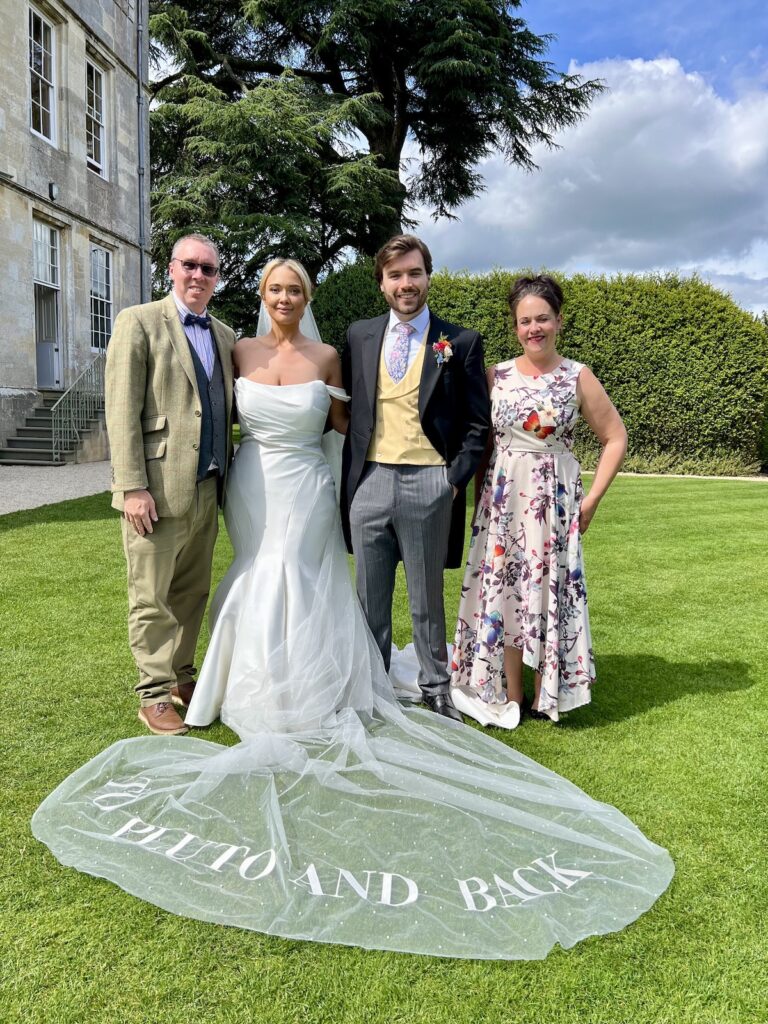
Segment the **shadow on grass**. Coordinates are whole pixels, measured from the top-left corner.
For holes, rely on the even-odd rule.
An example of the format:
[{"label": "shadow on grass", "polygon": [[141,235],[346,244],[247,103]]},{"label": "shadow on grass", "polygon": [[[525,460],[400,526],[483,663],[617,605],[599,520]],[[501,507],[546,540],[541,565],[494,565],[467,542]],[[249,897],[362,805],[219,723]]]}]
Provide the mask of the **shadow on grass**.
[{"label": "shadow on grass", "polygon": [[0,516],[0,533],[24,527],[53,524],[62,524],[111,519],[118,519],[119,513],[111,507],[111,495],[107,492],[12,513]]},{"label": "shadow on grass", "polygon": [[637,655],[608,655],[597,658],[597,678],[592,703],[561,717],[558,727],[578,729],[591,728],[628,719],[679,700],[689,694],[716,698],[724,693],[746,690],[757,684],[750,676],[750,669],[747,663],[735,661],[709,660],[702,662],[670,662],[657,656]]}]

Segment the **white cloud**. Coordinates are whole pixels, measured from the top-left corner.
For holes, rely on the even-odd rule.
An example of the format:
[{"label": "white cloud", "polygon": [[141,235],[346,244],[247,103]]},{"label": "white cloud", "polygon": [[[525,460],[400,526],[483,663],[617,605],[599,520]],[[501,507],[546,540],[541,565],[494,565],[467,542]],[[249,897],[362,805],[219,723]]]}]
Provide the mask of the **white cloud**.
[{"label": "white cloud", "polygon": [[529,175],[493,157],[482,166],[487,192],[459,210],[460,222],[433,222],[425,215],[418,230],[433,249],[436,265],[480,271],[495,266],[529,266],[604,273],[676,269],[696,272],[733,294],[737,301],[756,312],[768,304],[768,92],[752,91],[730,100],[718,96],[700,74],[687,73],[673,57],[653,60],[606,60],[569,69],[588,78],[602,78],[608,87],[583,123],[558,135],[559,151],[539,150],[533,155],[541,170]]}]

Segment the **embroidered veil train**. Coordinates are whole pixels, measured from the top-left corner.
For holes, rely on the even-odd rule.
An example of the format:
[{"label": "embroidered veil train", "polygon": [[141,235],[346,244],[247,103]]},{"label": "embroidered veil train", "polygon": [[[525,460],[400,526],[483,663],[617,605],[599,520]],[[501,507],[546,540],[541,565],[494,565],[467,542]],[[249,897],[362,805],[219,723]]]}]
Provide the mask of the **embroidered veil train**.
[{"label": "embroidered veil train", "polygon": [[351,584],[332,478],[320,445],[331,397],[323,382],[277,387],[242,379],[236,385],[243,441],[233,466],[225,514],[236,557],[214,600],[214,630],[188,720],[202,725],[220,714],[241,739],[230,748],[196,737],[144,737],[117,742],[61,783],[33,815],[33,832],[64,864],[106,879],[172,913],[294,938],[453,957],[525,959],[543,958],[556,942],[567,948],[586,936],[620,930],[650,907],[674,875],[671,859],[614,807],[596,802],[568,781],[473,728],[397,703]]}]

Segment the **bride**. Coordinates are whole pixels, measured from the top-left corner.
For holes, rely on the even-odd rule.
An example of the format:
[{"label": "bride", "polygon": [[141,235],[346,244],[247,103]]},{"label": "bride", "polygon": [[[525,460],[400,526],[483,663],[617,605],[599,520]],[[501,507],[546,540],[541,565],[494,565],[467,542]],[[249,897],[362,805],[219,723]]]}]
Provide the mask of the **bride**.
[{"label": "bride", "polygon": [[[339,545],[334,481],[320,444],[328,420],[337,433],[346,433],[348,418],[341,382],[341,366],[335,349],[303,335],[300,324],[312,288],[306,270],[294,260],[273,260],[263,269],[260,290],[270,326],[266,335],[241,339],[234,348],[235,390],[242,442],[229,477],[225,519],[234,550],[234,561],[217,591],[211,607],[212,637],[186,720],[188,726],[208,725],[218,716],[243,738],[266,728],[275,733],[293,732],[321,722],[340,707],[358,707],[358,677],[370,677],[370,668],[357,662],[340,673],[338,659],[349,648],[355,657],[368,650],[360,636],[342,637],[352,616],[339,621],[339,601],[347,597],[348,565]],[[367,693],[360,704],[369,710]]]},{"label": "bride", "polygon": [[651,907],[673,876],[672,860],[615,808],[594,801],[569,782],[477,730],[418,709],[400,708],[350,581],[331,469],[321,447],[326,425],[345,431],[346,414],[337,353],[302,333],[300,325],[311,294],[305,270],[293,260],[274,260],[262,272],[261,293],[272,324],[267,334],[238,342],[236,392],[242,439],[230,477],[225,515],[235,558],[212,603],[212,638],[185,721],[204,726],[219,716],[242,740],[231,748],[190,737],[143,737],[117,742],[61,783],[34,814],[32,829],[62,863],[114,882],[126,890],[174,913],[288,937],[456,957],[523,959],[543,958],[556,942],[567,948],[588,935],[618,931]]}]

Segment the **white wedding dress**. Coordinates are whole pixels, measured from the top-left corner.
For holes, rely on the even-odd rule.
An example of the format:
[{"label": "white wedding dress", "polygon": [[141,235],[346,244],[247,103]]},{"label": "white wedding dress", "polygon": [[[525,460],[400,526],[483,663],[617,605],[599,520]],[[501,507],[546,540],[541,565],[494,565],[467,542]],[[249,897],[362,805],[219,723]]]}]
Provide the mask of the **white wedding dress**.
[{"label": "white wedding dress", "polygon": [[333,479],[320,447],[332,390],[320,381],[280,387],[240,379],[236,386],[243,441],[232,469],[225,516],[236,556],[213,602],[213,634],[187,721],[202,726],[219,715],[242,739],[228,748],[197,737],[145,737],[119,741],[64,781],[35,812],[32,829],[62,863],[109,880],[173,913],[295,938],[455,957],[525,959],[543,958],[556,942],[567,948],[588,935],[618,931],[650,908],[674,875],[671,859],[615,808],[596,802],[566,780],[477,730],[421,710],[405,711],[398,705],[354,593],[340,528]]}]

